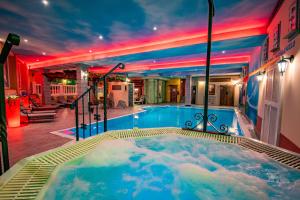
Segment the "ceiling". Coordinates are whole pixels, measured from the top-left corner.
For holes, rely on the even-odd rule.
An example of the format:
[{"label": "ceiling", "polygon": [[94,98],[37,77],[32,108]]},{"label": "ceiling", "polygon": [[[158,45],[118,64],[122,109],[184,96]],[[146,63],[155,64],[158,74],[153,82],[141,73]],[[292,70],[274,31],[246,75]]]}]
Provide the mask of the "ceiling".
[{"label": "ceiling", "polygon": [[[0,39],[4,40],[8,33],[12,32],[21,35],[21,45],[13,50],[22,61],[33,69],[63,65],[67,63],[81,63],[92,67],[94,71],[104,72],[108,67],[123,61],[127,66],[125,72],[132,74],[146,75],[156,74],[167,76],[199,73],[203,71],[206,48],[207,10],[207,0],[101,0],[91,0],[87,1],[79,0],[66,0],[62,1],[50,0],[21,1],[17,0],[2,0],[0,4]],[[216,13],[214,18],[213,31],[212,57],[213,71],[220,73],[241,72],[241,67],[249,63],[249,57],[254,48],[261,45],[265,37],[268,22],[277,3],[277,0],[215,0],[215,7]]]}]

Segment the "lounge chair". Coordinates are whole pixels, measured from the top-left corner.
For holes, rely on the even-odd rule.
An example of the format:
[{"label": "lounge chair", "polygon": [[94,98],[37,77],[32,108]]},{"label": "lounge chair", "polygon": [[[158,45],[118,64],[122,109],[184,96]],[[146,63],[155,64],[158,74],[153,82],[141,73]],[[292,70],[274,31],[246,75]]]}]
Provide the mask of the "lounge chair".
[{"label": "lounge chair", "polygon": [[26,116],[28,120],[29,123],[40,122],[47,122],[54,121],[56,114],[57,113],[51,112],[31,112],[27,110],[23,109],[21,109],[21,116]]},{"label": "lounge chair", "polygon": [[134,101],[135,104],[144,104],[145,100],[145,96],[142,95],[139,100]]},{"label": "lounge chair", "polygon": [[50,105],[42,106],[36,102],[33,98],[29,97],[29,99],[32,105],[32,110],[35,111],[42,111],[49,110],[53,110],[53,112],[56,111],[57,108],[58,110],[59,106],[60,105]]}]

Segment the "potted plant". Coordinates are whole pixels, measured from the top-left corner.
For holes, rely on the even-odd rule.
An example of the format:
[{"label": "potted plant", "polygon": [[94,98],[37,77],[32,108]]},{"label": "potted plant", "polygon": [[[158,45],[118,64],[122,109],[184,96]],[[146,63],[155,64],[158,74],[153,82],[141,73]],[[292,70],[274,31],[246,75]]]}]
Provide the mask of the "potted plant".
[{"label": "potted plant", "polygon": [[6,97],[6,113],[7,123],[8,127],[19,127],[20,125],[20,100],[19,96],[15,95],[10,95]]}]

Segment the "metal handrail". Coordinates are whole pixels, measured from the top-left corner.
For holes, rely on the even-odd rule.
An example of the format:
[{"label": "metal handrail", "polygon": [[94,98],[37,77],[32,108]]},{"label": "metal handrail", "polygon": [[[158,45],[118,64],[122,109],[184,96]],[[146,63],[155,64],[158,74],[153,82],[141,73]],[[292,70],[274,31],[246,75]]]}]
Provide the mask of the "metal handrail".
[{"label": "metal handrail", "polygon": [[[82,106],[82,111],[83,115],[82,120],[81,127],[83,130],[83,138],[85,138],[85,130],[87,126],[85,123],[84,106],[84,99],[87,95],[88,99],[88,103],[89,123],[89,129],[90,137],[92,133],[91,124],[91,112],[93,112],[93,109],[91,109],[91,100],[90,102],[91,94],[92,89],[95,97],[96,95],[97,82],[102,81],[104,82],[104,100],[103,104],[104,116],[104,132],[108,131],[107,130],[107,102],[106,104],[107,98],[107,85],[106,80],[107,76],[111,74],[112,72],[118,68],[120,69],[124,69],[125,67],[124,63],[119,63],[104,75],[97,80],[93,86],[91,86],[84,92],[78,97],[77,97],[71,105],[71,109],[75,109],[75,115],[76,135],[76,141],[79,141],[79,110],[78,106],[81,100]],[[96,114],[94,114],[94,120],[96,120],[96,129],[97,135],[99,132],[99,128],[98,124],[100,119],[100,116],[98,112],[99,106],[99,102],[97,97],[96,106]]]}]

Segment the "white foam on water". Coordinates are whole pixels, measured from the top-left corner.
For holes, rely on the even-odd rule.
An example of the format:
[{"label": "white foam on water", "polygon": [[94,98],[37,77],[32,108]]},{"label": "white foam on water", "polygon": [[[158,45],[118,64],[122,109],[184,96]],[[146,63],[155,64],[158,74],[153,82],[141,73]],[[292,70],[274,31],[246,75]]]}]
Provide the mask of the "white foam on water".
[{"label": "white foam on water", "polygon": [[[265,156],[251,151],[242,149],[237,146],[209,140],[191,138],[173,135],[167,135],[165,136],[154,137],[141,139],[113,140],[105,141],[98,145],[95,150],[79,160],[78,162],[70,162],[63,167],[57,177],[53,180],[50,190],[52,194],[48,195],[46,199],[55,199],[57,189],[64,191],[64,198],[71,199],[75,192],[88,195],[92,186],[97,185],[97,194],[91,195],[94,197],[101,197],[105,199],[108,194],[125,195],[131,191],[131,198],[136,198],[144,191],[161,192],[168,189],[172,194],[174,199],[181,199],[187,192],[192,193],[196,198],[203,199],[269,199],[269,194],[275,194],[282,199],[288,199],[290,196],[286,196],[283,191],[277,191],[267,182],[272,181],[288,191],[291,191],[291,196],[300,195],[300,177],[295,183],[291,183],[286,176],[288,169],[279,165],[272,165],[272,169],[263,169],[262,165],[271,161]],[[89,180],[79,180],[80,173],[89,173],[89,168],[114,167],[120,167],[125,165],[127,170],[123,171],[120,182],[124,187],[115,191],[110,185],[105,182],[95,174],[96,178],[96,182],[89,182]],[[254,174],[250,174],[248,170],[261,173],[267,177],[267,181],[260,178]],[[62,187],[60,183],[68,177],[74,178]],[[158,172],[153,169],[158,166],[162,167]],[[166,180],[171,172],[173,179]],[[127,188],[129,184],[133,185],[131,189]],[[131,158],[138,156],[136,160]],[[109,191],[109,194],[103,193]],[[83,168],[87,170],[82,171]]]},{"label": "white foam on water", "polygon": [[133,143],[128,141],[122,140],[108,140],[98,145],[93,152],[84,157],[83,162],[79,165],[84,166],[94,167],[109,166],[115,166],[130,162],[129,161],[129,158],[132,154],[136,147]]},{"label": "white foam on water", "polygon": [[196,193],[199,198],[205,197],[205,199],[214,199],[218,198],[227,199],[264,199],[269,199],[265,191],[268,190],[268,185],[262,180],[256,177],[248,175],[243,173],[230,171],[223,168],[221,168],[213,172],[206,169],[190,163],[185,163],[187,164],[182,164],[177,167],[180,179],[180,181],[184,181],[188,183],[189,187]]}]

